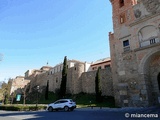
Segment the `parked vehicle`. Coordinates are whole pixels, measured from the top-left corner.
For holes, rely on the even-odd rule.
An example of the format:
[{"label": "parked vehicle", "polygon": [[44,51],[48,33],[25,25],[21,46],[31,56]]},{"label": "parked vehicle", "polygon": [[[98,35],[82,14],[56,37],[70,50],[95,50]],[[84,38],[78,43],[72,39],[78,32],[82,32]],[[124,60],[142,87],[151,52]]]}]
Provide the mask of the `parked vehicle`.
[{"label": "parked vehicle", "polygon": [[58,111],[59,110],[69,111],[73,111],[76,107],[76,103],[72,101],[74,100],[71,99],[62,99],[58,100],[53,103],[51,103],[48,105],[46,110],[50,111],[50,112],[54,110]]}]

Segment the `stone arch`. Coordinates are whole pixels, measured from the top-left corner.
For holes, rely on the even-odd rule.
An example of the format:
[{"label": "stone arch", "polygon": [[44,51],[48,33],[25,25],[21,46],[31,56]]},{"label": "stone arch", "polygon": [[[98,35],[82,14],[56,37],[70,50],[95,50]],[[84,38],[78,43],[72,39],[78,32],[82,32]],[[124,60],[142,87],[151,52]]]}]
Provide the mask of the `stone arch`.
[{"label": "stone arch", "polygon": [[137,35],[139,42],[140,47],[142,47],[147,46],[151,44],[158,43],[159,41],[159,33],[160,35],[158,27],[155,26],[155,25],[149,24],[151,25],[147,25],[143,27],[138,30]]},{"label": "stone arch", "polygon": [[138,37],[140,42],[143,41],[145,41],[151,38],[156,37],[158,36],[158,32],[155,26],[153,25],[149,25],[142,27],[138,32]]},{"label": "stone arch", "polygon": [[144,26],[138,28],[137,30],[137,34],[138,36],[138,32],[142,29],[148,26],[152,26],[155,27],[156,31],[159,32],[159,27],[160,23],[158,24],[150,23],[148,24],[147,24]]},{"label": "stone arch", "polygon": [[156,49],[158,50],[153,49],[152,51],[145,55],[141,61],[139,66],[138,71],[140,74],[144,74],[145,66],[146,63],[150,61],[151,57],[155,54],[160,52],[160,50]]},{"label": "stone arch", "polygon": [[145,55],[141,61],[139,68],[139,71],[142,76],[143,74],[143,77],[146,89],[148,92],[147,91],[149,105],[154,105],[158,104],[158,98],[160,95],[159,87],[158,85],[160,84],[157,79],[160,73],[160,50],[153,49],[152,51]]}]

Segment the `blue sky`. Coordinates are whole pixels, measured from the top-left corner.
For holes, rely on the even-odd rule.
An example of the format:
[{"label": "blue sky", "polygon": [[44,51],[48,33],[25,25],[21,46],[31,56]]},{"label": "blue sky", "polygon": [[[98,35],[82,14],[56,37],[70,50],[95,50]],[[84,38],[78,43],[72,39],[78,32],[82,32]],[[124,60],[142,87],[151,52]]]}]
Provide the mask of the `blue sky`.
[{"label": "blue sky", "polygon": [[112,31],[112,9],[109,0],[0,0],[0,53],[3,54],[3,59],[0,63],[0,81],[8,80],[9,77],[14,78],[19,75],[23,75],[29,69],[38,69],[45,65],[46,65],[47,61],[51,67],[63,61],[65,55],[69,59],[73,59],[90,62],[103,58],[110,57],[108,32]]}]

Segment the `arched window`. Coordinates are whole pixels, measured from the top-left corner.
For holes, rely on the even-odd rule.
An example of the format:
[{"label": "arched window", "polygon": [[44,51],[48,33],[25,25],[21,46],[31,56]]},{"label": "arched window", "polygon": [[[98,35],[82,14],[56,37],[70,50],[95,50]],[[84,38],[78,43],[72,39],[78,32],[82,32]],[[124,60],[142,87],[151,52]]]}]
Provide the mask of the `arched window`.
[{"label": "arched window", "polygon": [[149,26],[146,26],[139,30],[138,34],[139,42],[140,40],[140,45],[141,47],[153,44],[159,42],[158,38],[158,34],[155,26],[151,25],[147,25]]},{"label": "arched window", "polygon": [[146,26],[141,29],[138,34],[139,38],[140,41],[144,41],[152,37],[158,36],[157,35],[156,27],[151,25],[148,26]]}]

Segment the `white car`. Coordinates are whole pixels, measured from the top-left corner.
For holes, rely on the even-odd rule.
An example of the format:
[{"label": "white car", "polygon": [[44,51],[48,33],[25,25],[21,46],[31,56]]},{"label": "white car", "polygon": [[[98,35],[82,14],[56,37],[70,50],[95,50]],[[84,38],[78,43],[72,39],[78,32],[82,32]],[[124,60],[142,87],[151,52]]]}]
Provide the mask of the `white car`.
[{"label": "white car", "polygon": [[65,111],[70,111],[68,110],[73,111],[76,107],[76,103],[72,101],[74,100],[71,99],[62,99],[55,101],[55,102],[48,105],[46,110],[50,111],[50,112],[54,110],[59,111],[57,110],[62,110],[63,109]]}]

